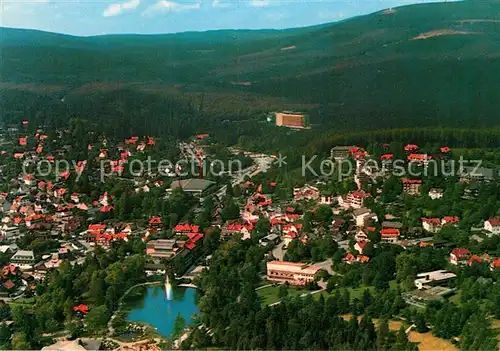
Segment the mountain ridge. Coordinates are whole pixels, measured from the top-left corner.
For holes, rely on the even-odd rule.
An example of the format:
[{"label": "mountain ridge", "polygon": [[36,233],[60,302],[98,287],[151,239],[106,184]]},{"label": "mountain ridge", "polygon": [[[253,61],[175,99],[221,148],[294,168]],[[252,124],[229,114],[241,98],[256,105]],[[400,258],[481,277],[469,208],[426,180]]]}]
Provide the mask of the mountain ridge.
[{"label": "mountain ridge", "polygon": [[[328,128],[340,125],[350,128],[383,128],[432,125],[477,127],[498,125],[495,98],[500,92],[497,82],[500,78],[500,2],[458,2],[409,5],[381,11],[339,22],[286,30],[189,32],[180,34],[140,35],[141,41],[131,40],[137,36],[119,35],[70,38],[55,36],[44,44],[28,35],[29,45],[2,39],[2,65],[0,71],[0,91],[48,89],[60,86],[60,94],[71,92],[84,96],[94,92],[128,89],[189,101],[203,97],[205,106],[212,105],[211,115],[226,114],[229,103],[221,102],[221,95],[235,101],[261,100],[261,113],[277,108],[287,109],[289,105],[305,106],[313,116],[312,121]],[[0,30],[0,38],[5,38],[8,31]]]}]

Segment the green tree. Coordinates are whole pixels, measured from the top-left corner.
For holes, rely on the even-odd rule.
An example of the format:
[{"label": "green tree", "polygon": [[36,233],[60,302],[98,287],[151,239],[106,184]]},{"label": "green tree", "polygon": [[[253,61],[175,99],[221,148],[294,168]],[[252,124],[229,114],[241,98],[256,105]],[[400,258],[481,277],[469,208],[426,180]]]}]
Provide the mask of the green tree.
[{"label": "green tree", "polygon": [[184,317],[179,313],[178,313],[174,321],[174,325],[173,330],[174,335],[180,335],[183,331],[186,325],[186,322]]},{"label": "green tree", "polygon": [[278,297],[281,299],[285,298],[284,297],[288,296],[288,286],[286,284],[282,284],[279,286],[278,293]]},{"label": "green tree", "polygon": [[92,332],[97,332],[106,326],[109,318],[109,311],[105,305],[99,305],[101,306],[96,306],[90,309],[89,313],[86,315],[85,319],[87,328]]},{"label": "green tree", "polygon": [[23,332],[17,332],[12,335],[12,339],[11,343],[13,351],[14,350],[29,350],[31,349],[31,345],[28,341],[27,335]]}]

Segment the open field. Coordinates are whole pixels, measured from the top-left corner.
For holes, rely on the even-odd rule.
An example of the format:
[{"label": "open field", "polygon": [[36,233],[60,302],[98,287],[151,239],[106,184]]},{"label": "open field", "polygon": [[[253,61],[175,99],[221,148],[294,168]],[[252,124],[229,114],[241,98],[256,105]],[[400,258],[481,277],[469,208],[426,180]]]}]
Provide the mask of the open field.
[{"label": "open field", "polygon": [[[261,300],[262,305],[267,305],[275,303],[280,301],[279,295],[279,285],[277,286],[272,286],[261,289],[260,288],[257,292]],[[311,291],[290,286],[288,288],[288,296],[298,296]]]},{"label": "open field", "polygon": [[[374,289],[376,289],[372,286],[361,286],[363,287],[355,288],[350,288],[348,289],[350,296],[351,301],[355,299],[361,299],[363,295],[363,292],[368,289],[372,294],[374,293]],[[312,296],[317,299],[318,299],[320,295],[324,295],[323,296],[326,300],[330,294],[326,293],[328,292],[322,292],[324,293],[319,293]],[[396,288],[397,284],[395,280],[389,282],[389,284],[392,289]],[[332,294],[336,293],[333,289]],[[340,289],[341,293],[344,289]]]},{"label": "open field", "polygon": [[[448,340],[442,339],[434,336],[431,331],[424,333],[419,333],[413,330],[408,333],[408,339],[414,343],[418,343],[419,351],[434,351],[438,350],[443,351],[458,351],[459,349]],[[403,325],[406,329],[408,327],[403,321],[397,320],[389,320],[389,329],[394,332],[398,332]],[[351,319],[352,314],[346,314],[342,316],[345,320]],[[378,326],[378,320],[374,319],[375,326]],[[500,320],[498,324],[500,328]],[[361,316],[358,318],[362,318]]]},{"label": "open field", "polygon": [[436,337],[430,332],[424,333],[422,334],[415,331],[411,331],[408,335],[409,340],[412,342],[417,343],[420,351],[433,351],[437,350],[446,351],[456,351],[460,349],[450,342],[450,341]]},{"label": "open field", "polygon": [[29,298],[21,298],[11,301],[8,302],[9,305],[11,305],[11,307],[17,305],[33,305],[35,302],[35,298],[33,297]]}]

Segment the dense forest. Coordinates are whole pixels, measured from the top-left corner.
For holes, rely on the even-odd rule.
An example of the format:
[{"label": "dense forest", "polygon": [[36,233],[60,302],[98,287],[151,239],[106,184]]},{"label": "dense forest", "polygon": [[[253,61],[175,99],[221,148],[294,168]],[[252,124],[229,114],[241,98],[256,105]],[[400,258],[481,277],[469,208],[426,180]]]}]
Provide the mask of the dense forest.
[{"label": "dense forest", "polygon": [[[248,241],[232,240],[224,244],[215,253],[209,270],[202,273],[198,283],[204,293],[200,301],[200,322],[204,327],[195,330],[184,344],[200,348],[212,345],[234,349],[381,349],[416,350],[416,346],[408,342],[404,329],[396,334],[389,332],[386,319],[399,312],[404,305],[403,301],[396,297],[397,293],[389,291],[376,297],[379,302],[371,301],[371,296],[365,300],[366,305],[351,305],[348,292],[333,295],[326,300],[322,297],[317,300],[310,296],[303,298],[285,298],[279,305],[261,307],[255,288],[259,280],[259,272],[264,250]],[[377,331],[373,322],[373,317],[382,317],[383,320]],[[343,319],[341,315],[352,312],[354,316],[348,320]],[[388,309],[384,309],[384,301],[391,302]],[[359,320],[355,317],[366,314]],[[370,312],[366,309],[370,304]]]}]

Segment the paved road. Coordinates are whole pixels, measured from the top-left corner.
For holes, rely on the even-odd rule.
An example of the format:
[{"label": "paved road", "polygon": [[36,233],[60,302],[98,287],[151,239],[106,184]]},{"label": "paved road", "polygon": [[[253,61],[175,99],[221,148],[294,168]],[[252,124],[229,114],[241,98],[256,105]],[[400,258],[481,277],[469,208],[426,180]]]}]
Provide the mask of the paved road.
[{"label": "paved road", "polygon": [[331,275],[338,275],[338,273],[334,272],[332,268],[332,261],[331,259],[327,259],[327,260],[318,263],[314,263],[315,266],[318,266],[325,270]]},{"label": "paved road", "polygon": [[[308,295],[313,295],[327,290],[324,288],[319,289],[321,290],[317,290],[310,292],[305,293],[300,295],[300,297],[304,297]],[[277,305],[281,303],[281,301],[278,301],[276,302],[268,305],[271,306]]]},{"label": "paved road", "polygon": [[284,256],[286,251],[284,248],[285,242],[283,241],[274,247],[272,251],[272,254],[277,260],[282,261],[284,260]]},{"label": "paved road", "polygon": [[[254,156],[250,155],[256,165],[247,168],[237,173],[231,175],[235,178],[230,182],[233,187],[243,182],[246,176],[251,178],[257,175],[262,172],[266,172],[270,167],[274,159],[269,156],[261,156],[263,155]],[[219,198],[225,195],[227,186],[223,186],[216,194]]]}]

